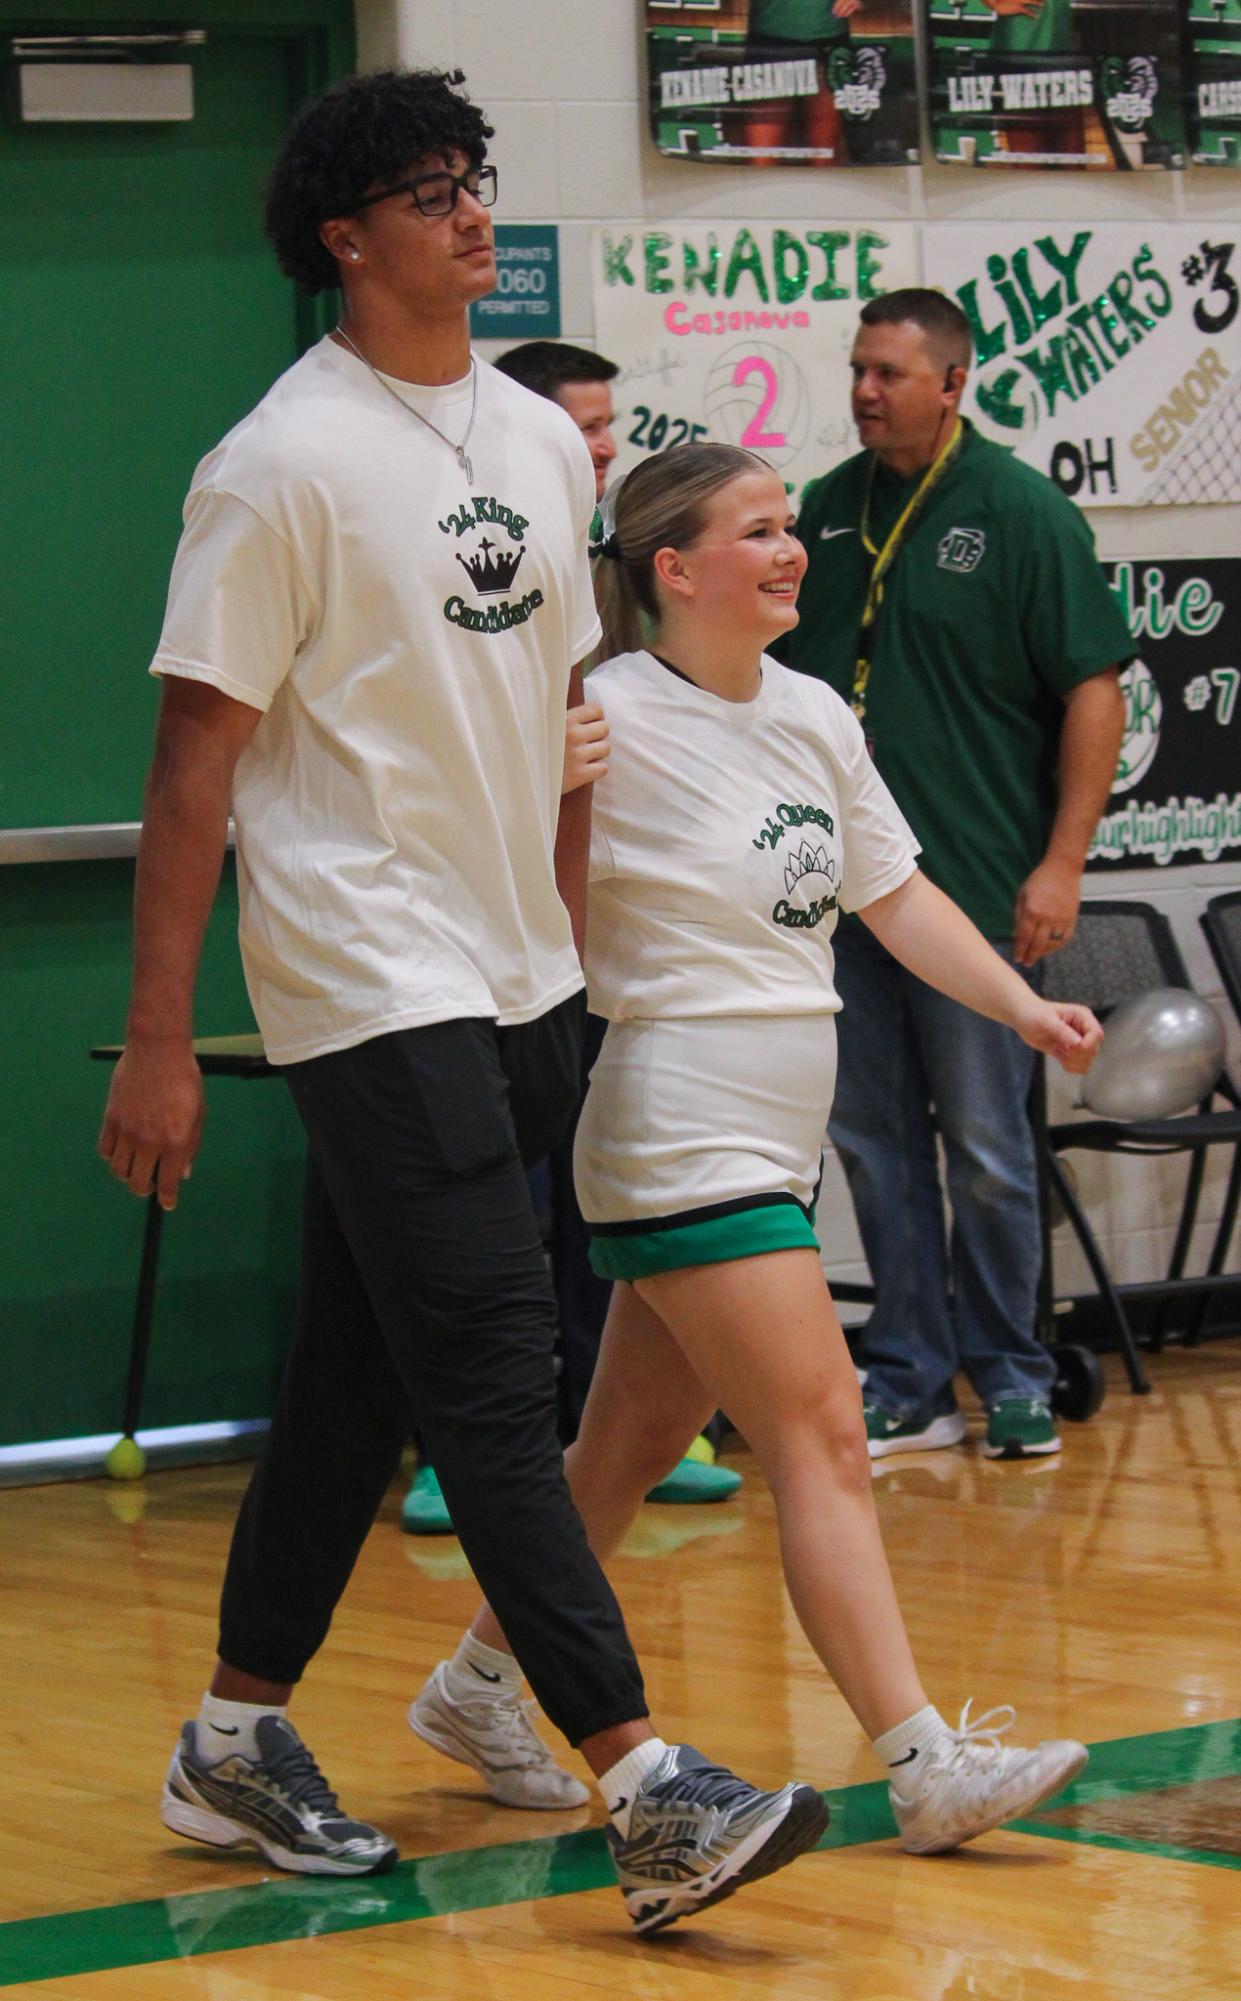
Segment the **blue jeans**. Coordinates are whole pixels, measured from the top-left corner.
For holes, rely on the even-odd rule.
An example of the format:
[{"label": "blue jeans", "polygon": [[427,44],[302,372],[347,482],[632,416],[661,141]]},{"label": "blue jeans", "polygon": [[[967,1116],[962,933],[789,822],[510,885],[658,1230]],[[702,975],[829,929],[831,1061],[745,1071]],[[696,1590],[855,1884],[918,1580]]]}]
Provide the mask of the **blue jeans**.
[{"label": "blue jeans", "polygon": [[[961,1368],[986,1406],[1010,1397],[1049,1400],[1056,1368],[1034,1331],[1041,1255],[1036,1155],[1026,1106],[1035,1058],[1014,1033],[943,996],[904,969],[855,921],[836,936],[836,982],[844,1007],[838,1022],[838,1079],[829,1132],[844,1165],[877,1296],[865,1335],[866,1396],[900,1421],[931,1419],[955,1410],[954,1375]],[[935,1126],[943,1142],[952,1227],[946,1243]]]}]

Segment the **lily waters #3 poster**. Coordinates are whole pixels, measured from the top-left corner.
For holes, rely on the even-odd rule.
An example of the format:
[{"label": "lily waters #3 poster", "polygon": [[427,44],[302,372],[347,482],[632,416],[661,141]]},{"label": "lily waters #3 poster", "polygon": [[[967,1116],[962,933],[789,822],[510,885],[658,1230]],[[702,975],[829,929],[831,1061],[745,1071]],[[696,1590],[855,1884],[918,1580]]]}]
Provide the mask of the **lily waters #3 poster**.
[{"label": "lily waters #3 poster", "polygon": [[658,150],[671,157],[762,166],[846,167],[904,164],[918,159],[918,119],[911,0],[646,0],[645,11],[652,131]]},{"label": "lily waters #3 poster", "polygon": [[935,157],[942,162],[986,168],[1070,168],[1105,171],[1182,168],[1186,149],[1181,70],[1181,28],[1176,0],[927,0],[931,130]]}]

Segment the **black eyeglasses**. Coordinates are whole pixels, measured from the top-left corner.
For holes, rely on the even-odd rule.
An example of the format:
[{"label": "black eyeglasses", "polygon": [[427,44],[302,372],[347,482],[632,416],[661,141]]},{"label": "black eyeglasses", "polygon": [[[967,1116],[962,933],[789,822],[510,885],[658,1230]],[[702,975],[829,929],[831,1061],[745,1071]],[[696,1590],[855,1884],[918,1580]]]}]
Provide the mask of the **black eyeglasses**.
[{"label": "black eyeglasses", "polygon": [[355,206],[354,212],[401,194],[409,193],[422,216],[433,219],[449,215],[455,208],[463,188],[484,207],[493,207],[497,196],[497,171],[495,166],[470,166],[459,176],[444,171],[423,175],[366,197]]}]

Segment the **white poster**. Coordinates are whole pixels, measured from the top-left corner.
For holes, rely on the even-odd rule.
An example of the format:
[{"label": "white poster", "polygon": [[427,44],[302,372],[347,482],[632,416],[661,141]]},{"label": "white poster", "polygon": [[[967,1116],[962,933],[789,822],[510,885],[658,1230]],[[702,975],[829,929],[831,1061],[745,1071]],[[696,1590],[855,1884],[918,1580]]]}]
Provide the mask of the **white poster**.
[{"label": "white poster", "polygon": [[849,354],[863,303],[883,292],[919,282],[914,226],[883,227],[719,223],[614,225],[595,230],[592,249],[596,339],[599,351],[621,368],[615,385],[619,476],[652,452],[704,438],[753,448],[779,470],[796,502],[807,484],[859,448],[850,413]]},{"label": "white poster", "polygon": [[1241,271],[1236,229],[1218,224],[1159,226],[1123,223],[1086,227],[1052,224],[927,225],[924,263],[932,281],[960,301],[973,327],[977,355],[964,407],[985,436],[1009,446],[1084,506],[1214,503],[1241,500]]}]

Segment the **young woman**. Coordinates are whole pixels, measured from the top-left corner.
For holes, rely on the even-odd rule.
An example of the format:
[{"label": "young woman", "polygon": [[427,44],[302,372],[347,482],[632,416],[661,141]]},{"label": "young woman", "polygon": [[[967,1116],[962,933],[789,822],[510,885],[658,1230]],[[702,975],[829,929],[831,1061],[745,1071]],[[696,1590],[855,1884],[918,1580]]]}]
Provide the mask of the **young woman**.
[{"label": "young woman", "polygon": [[[599,1556],[614,1550],[650,1487],[680,1456],[716,1406],[727,1410],[757,1455],[776,1502],[785,1578],[802,1628],[885,1764],[903,1845],[913,1852],[943,1851],[1029,1810],[1079,1772],[1088,1754],[1073,1741],[1002,1747],[1011,1710],[951,1729],[928,1700],[915,1666],[879,1534],[857,1379],[822,1274],[813,1225],[822,1140],[833,1088],[835,1051],[831,937],[840,909],[852,910],[906,967],[1080,1073],[1089,1066],[1102,1032],[1087,1008],[1043,1002],[916,867],[917,843],[871,763],[859,725],[833,691],[770,660],[762,648],[793,625],[806,554],[792,535],[784,483],[756,456],[731,446],[698,444],[647,461],[622,483],[606,548],[613,656],[591,678],[610,725],[611,772],[595,794],[587,962],[591,1006],[610,1022],[579,1127],[574,1168],[596,1268],[617,1283],[579,1438],[567,1461],[574,1497]],[[499,1625],[484,1607],[451,1662],[440,1665],[410,1711],[417,1732],[493,1780],[513,1734],[502,1721],[519,1683]]]}]

